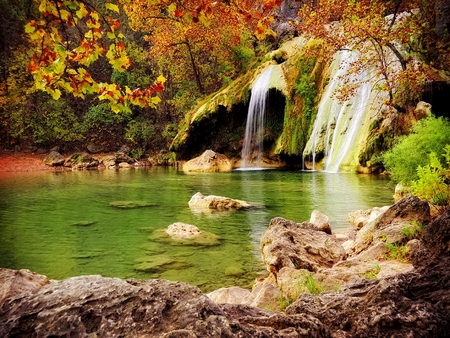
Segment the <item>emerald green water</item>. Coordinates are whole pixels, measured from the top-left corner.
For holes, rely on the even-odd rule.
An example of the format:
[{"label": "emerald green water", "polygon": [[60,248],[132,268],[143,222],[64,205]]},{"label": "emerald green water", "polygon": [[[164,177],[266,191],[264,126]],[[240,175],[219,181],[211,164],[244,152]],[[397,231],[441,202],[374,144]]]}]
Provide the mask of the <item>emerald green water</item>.
[{"label": "emerald green water", "polygon": [[[388,185],[388,179],[379,176],[272,170],[256,171],[236,171],[231,173],[186,175],[173,168],[152,168],[148,169],[116,171],[112,170],[32,173],[8,173],[0,175],[0,267],[17,269],[26,268],[56,279],[88,274],[140,279],[161,278],[186,282],[198,286],[205,292],[231,285],[249,287],[257,276],[266,273],[259,254],[259,239],[272,218],[280,216],[297,222],[308,221],[314,208],[329,216],[334,231],[343,231],[348,226],[347,213],[353,210],[393,204],[393,191]],[[265,204],[265,208],[210,215],[194,213],[188,208],[188,201],[198,191],[206,195],[212,194]],[[210,246],[182,245],[159,238],[153,231],[166,228],[175,221],[197,225],[202,230],[211,232],[221,237],[220,245]],[[139,201],[155,203],[152,207],[133,209],[116,209],[108,204],[117,201]],[[154,269],[142,269],[142,263],[149,263]]]}]

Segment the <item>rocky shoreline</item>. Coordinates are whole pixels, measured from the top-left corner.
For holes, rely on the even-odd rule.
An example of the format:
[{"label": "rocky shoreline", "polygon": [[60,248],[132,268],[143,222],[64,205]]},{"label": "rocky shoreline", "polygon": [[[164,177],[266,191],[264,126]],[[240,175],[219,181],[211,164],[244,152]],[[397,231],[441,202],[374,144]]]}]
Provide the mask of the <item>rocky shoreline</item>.
[{"label": "rocky shoreline", "polygon": [[[52,282],[47,277],[25,270],[0,269],[0,336],[5,337],[264,337],[450,337],[450,279],[449,267],[450,259],[450,209],[432,221],[428,204],[409,195],[390,207],[354,213],[349,217],[355,225],[346,236],[330,234],[326,225],[326,218],[316,215],[308,222],[298,223],[280,218],[274,218],[261,239],[261,254],[269,272],[268,277],[256,282],[252,291],[236,288],[222,288],[206,296],[198,288],[184,283],[161,280],[126,280],[96,276],[80,276]],[[405,248],[410,263],[399,262],[386,256],[390,245]],[[405,230],[407,224],[424,224],[420,233],[413,235]]]}]

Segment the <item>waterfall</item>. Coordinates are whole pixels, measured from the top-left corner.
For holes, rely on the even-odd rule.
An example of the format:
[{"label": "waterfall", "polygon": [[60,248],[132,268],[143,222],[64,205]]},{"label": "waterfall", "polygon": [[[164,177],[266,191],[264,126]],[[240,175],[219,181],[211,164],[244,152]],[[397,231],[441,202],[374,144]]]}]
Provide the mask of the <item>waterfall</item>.
[{"label": "waterfall", "polygon": [[368,79],[368,74],[355,74],[357,80],[361,84],[354,96],[344,103],[339,103],[337,99],[333,97],[333,93],[341,84],[342,79],[341,77],[347,73],[351,65],[357,58],[356,53],[349,51],[343,51],[338,53],[331,66],[330,80],[323,95],[322,96],[318,106],[318,112],[314,122],[312,132],[303,152],[303,156],[311,155],[312,159],[312,170],[317,170],[317,161],[316,157],[318,153],[324,154],[324,163],[323,168],[327,171],[337,172],[347,157],[346,165],[354,160],[347,158],[350,156],[351,149],[355,144],[355,139],[359,132],[364,117],[369,110],[372,85]]},{"label": "waterfall", "polygon": [[266,108],[266,104],[269,91],[270,82],[274,66],[268,66],[257,78],[252,85],[251,94],[248,111],[242,154],[242,164],[241,168],[262,168],[262,163],[263,142],[264,134],[264,119]]}]

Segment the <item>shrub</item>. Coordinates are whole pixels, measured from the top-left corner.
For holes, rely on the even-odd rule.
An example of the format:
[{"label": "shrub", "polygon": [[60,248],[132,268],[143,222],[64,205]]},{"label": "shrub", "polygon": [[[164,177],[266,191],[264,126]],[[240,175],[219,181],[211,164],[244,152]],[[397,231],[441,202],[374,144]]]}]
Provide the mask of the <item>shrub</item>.
[{"label": "shrub", "polygon": [[450,145],[445,146],[445,152],[443,155],[446,160],[446,164],[442,165],[437,156],[434,152],[429,155],[429,163],[423,166],[419,166],[417,169],[418,179],[412,183],[412,193],[417,196],[428,200],[433,205],[439,209],[450,205]]},{"label": "shrub", "polygon": [[[437,154],[441,154],[446,145],[450,144],[450,122],[443,118],[429,117],[418,122],[411,130],[409,135],[401,137],[395,146],[383,156],[383,162],[386,169],[392,172],[392,179],[398,183],[402,183],[407,185],[419,178],[418,168],[428,166],[430,161],[429,154],[433,153]],[[437,161],[442,164],[444,163],[444,155],[436,156]]]}]

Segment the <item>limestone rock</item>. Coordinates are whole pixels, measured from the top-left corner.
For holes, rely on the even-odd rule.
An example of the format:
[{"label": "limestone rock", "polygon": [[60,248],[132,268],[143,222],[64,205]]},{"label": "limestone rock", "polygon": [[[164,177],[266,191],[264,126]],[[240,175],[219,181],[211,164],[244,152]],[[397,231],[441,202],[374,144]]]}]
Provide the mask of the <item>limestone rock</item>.
[{"label": "limestone rock", "polygon": [[191,245],[212,246],[221,244],[221,238],[215,234],[201,230],[196,226],[180,222],[176,222],[168,226],[168,228],[162,231],[159,229],[155,231],[153,236],[151,239],[163,242],[167,242],[171,244],[180,245]]},{"label": "limestone rock", "polygon": [[383,213],[383,214],[379,219],[377,223],[377,229],[382,229],[387,226],[390,225],[408,224],[413,221],[420,223],[429,223],[431,219],[430,208],[428,202],[412,195],[407,195],[396,203]]},{"label": "limestone rock", "polygon": [[168,235],[174,239],[191,239],[200,235],[201,233],[200,229],[194,225],[192,225],[180,222],[176,222],[168,226],[168,227],[165,231]]},{"label": "limestone rock", "polygon": [[244,338],[263,337],[331,337],[328,329],[312,316],[304,315],[288,316],[284,314],[240,305],[225,304],[221,306],[215,304],[196,287],[183,283],[164,280],[126,280],[96,276],[81,276],[58,281],[17,297],[8,299],[0,310],[0,336],[45,337],[55,336],[76,337],[224,337],[240,337]]},{"label": "limestone rock", "polygon": [[187,162],[183,166],[183,171],[188,172],[228,172],[232,170],[232,164],[230,160],[223,154],[217,153],[211,150],[206,150],[202,155]]},{"label": "limestone rock", "polygon": [[345,258],[346,254],[344,249],[332,236],[320,231],[305,229],[300,224],[278,217],[271,220],[269,227],[262,235],[260,245],[263,261],[266,265],[269,271],[276,275],[281,268],[285,267],[289,267],[297,269],[305,269],[313,272],[322,267],[330,267],[339,261]]},{"label": "limestone rock", "polygon": [[[207,293],[208,298],[212,300],[216,304],[226,303],[231,304],[245,304],[250,305],[253,299],[252,294],[249,290],[238,287],[225,287],[216,290],[208,294]],[[251,301],[245,301],[246,299]]]},{"label": "limestone rock", "polygon": [[322,231],[328,234],[332,233],[331,227],[328,216],[325,215],[319,211],[315,210],[314,210],[311,215],[310,222],[316,226],[318,230]]},{"label": "limestone rock", "polygon": [[194,211],[210,213],[212,210],[219,211],[224,211],[255,207],[259,207],[260,205],[256,203],[252,203],[240,200],[219,196],[211,195],[205,196],[199,192],[195,193],[188,203],[190,208]]},{"label": "limestone rock", "polygon": [[2,306],[6,299],[26,293],[30,292],[50,283],[50,280],[46,276],[35,273],[25,269],[19,270],[15,270],[0,268],[0,310]]},{"label": "limestone rock", "polygon": [[55,151],[51,151],[44,159],[44,164],[48,165],[49,166],[61,166],[64,164],[65,160],[64,156],[62,156],[59,152]]},{"label": "limestone rock", "polygon": [[64,162],[64,166],[69,167],[73,169],[84,169],[93,167],[97,167],[99,163],[99,160],[98,160],[91,155],[87,153],[76,153],[72,155]]}]

